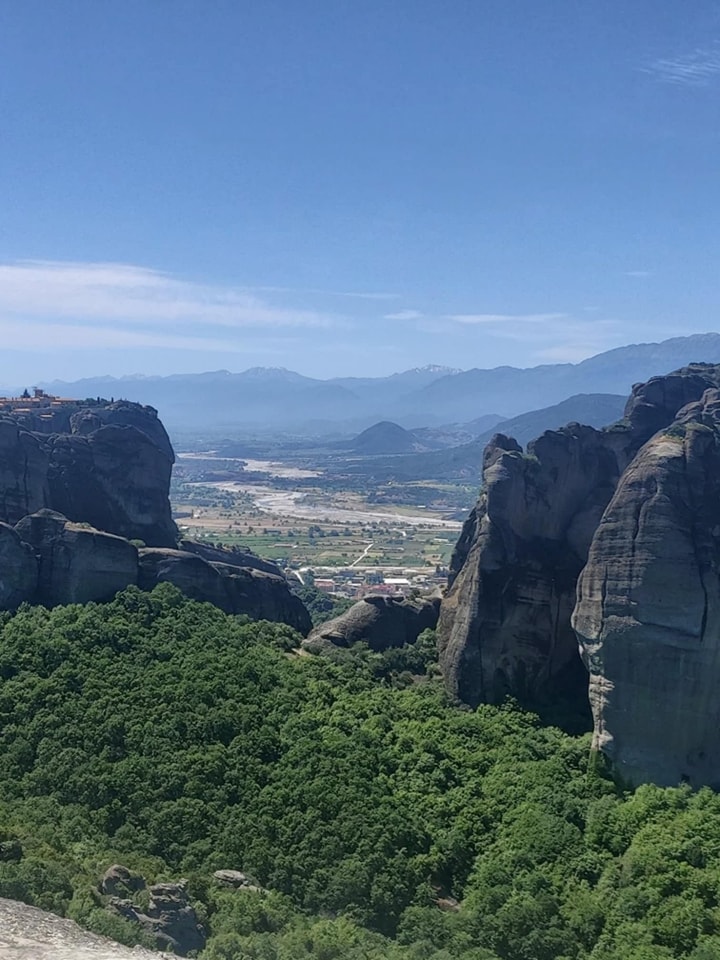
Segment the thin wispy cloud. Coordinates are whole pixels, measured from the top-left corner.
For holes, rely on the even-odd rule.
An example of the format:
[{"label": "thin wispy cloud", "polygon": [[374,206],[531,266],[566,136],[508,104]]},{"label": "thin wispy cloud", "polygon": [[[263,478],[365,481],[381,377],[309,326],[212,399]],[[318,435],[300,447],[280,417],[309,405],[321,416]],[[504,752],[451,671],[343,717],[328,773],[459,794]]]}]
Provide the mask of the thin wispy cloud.
[{"label": "thin wispy cloud", "polygon": [[0,264],[0,315],[14,314],[26,317],[45,317],[166,324],[185,324],[201,322],[210,325],[233,327],[329,327],[339,318],[320,312],[274,306],[260,298],[230,287],[202,284],[175,278],[162,272],[134,265],[107,263],[80,263],[49,261],[22,261],[9,264]]},{"label": "thin wispy cloud", "polygon": [[446,319],[465,325],[508,326],[519,324],[541,324],[566,318],[566,313],[539,313],[535,314],[457,314],[446,315]]},{"label": "thin wispy cloud", "polygon": [[422,318],[423,314],[419,311],[407,309],[393,313],[387,314],[382,319],[394,321],[407,321],[416,320]]},{"label": "thin wispy cloud", "polygon": [[39,342],[61,346],[175,347],[180,349],[223,350],[233,349],[238,333],[257,334],[295,330],[326,329],[344,324],[343,318],[330,313],[274,305],[269,300],[231,287],[197,283],[132,264],[43,261],[20,261],[0,265],[0,327],[5,345],[20,348],[37,346]]},{"label": "thin wispy cloud", "polygon": [[624,276],[631,278],[640,279],[645,279],[650,277],[653,275],[653,271],[647,270],[630,270],[624,272]]},{"label": "thin wispy cloud", "polygon": [[467,336],[472,336],[473,332],[480,336],[485,344],[491,341],[497,343],[508,342],[519,345],[533,362],[575,362],[623,343],[623,327],[616,320],[589,315],[580,317],[564,312],[544,312],[546,313],[506,314],[474,313],[448,315],[444,319],[458,325],[457,330],[464,329]]},{"label": "thin wispy cloud", "polygon": [[687,54],[677,57],[656,59],[645,64],[640,67],[641,71],[653,77],[660,82],[688,86],[706,86],[720,74],[720,45],[716,42],[708,47],[698,48]]},{"label": "thin wispy cloud", "polygon": [[400,299],[400,294],[385,292],[369,292],[329,290],[320,288],[286,287],[282,286],[253,286],[240,288],[246,292],[255,293],[273,292],[278,293],[294,293],[306,295],[320,296],[378,301],[390,301]]}]

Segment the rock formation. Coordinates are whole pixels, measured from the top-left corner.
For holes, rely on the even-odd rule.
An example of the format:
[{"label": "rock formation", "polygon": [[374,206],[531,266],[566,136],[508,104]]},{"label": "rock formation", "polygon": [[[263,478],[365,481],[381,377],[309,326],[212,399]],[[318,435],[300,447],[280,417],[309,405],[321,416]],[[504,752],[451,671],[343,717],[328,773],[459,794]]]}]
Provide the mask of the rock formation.
[{"label": "rock formation", "polygon": [[[177,531],[171,516],[168,494],[174,455],[167,435],[153,408],[122,402],[84,407],[79,404],[68,404],[41,421],[37,415],[3,414],[0,420],[0,520],[13,524],[24,516],[45,508],[56,510],[71,520],[89,523],[98,529],[124,537],[141,539],[150,545],[167,546],[176,544]],[[28,424],[34,427],[67,426],[67,433],[50,433],[27,429]]]},{"label": "rock formation", "polygon": [[138,555],[135,546],[123,538],[94,529],[88,524],[73,523],[57,512],[44,509],[22,519],[15,527],[15,532],[25,547],[31,547],[37,560],[34,589],[28,591],[25,598],[49,607],[61,604],[109,600],[118,592],[131,584],[136,584],[138,577]]},{"label": "rock formation", "polygon": [[210,602],[231,614],[244,614],[252,618],[284,622],[305,634],[311,629],[311,619],[303,603],[290,590],[286,580],[277,567],[271,572],[238,566],[233,562],[237,555],[230,551],[222,551],[216,548],[209,553],[213,556],[225,556],[226,562],[208,562],[198,553],[182,550],[147,548],[139,550],[140,567],[138,583],[141,588],[150,590],[159,582],[172,582],[189,597]]},{"label": "rock formation", "polygon": [[38,560],[32,547],[23,541],[14,529],[6,524],[0,522],[0,609],[15,610],[20,604],[34,595],[38,580]]},{"label": "rock formation", "polygon": [[594,536],[585,568],[580,578],[573,622],[590,675],[590,700],[595,722],[594,744],[609,757],[618,776],[634,784],[645,780],[672,786],[681,780],[720,787],[720,530],[720,390],[709,389],[700,400],[683,408],[671,426],[656,433],[627,468]]},{"label": "rock formation", "polygon": [[206,935],[190,902],[184,880],[174,883],[159,883],[148,887],[150,897],[146,908],[142,909],[130,899],[111,898],[109,908],[126,919],[139,924],[144,930],[154,938],[158,949],[169,949],[175,955],[186,956],[191,952],[201,951],[206,945]]},{"label": "rock formation", "polygon": [[[176,551],[177,534],[168,497],[174,452],[155,409],[128,402],[61,401],[42,395],[38,402],[0,401],[0,609],[14,609],[25,600],[46,605],[107,600],[132,583],[148,589],[165,580],[174,583],[192,598],[210,601],[229,613],[284,622],[307,634],[312,624],[303,603],[293,595],[277,566],[245,551],[220,549],[185,539]],[[139,553],[133,541],[146,543]]]},{"label": "rock formation", "polygon": [[499,702],[508,694],[532,706],[588,681],[578,669],[577,642],[569,620],[574,606],[577,578],[586,562],[592,538],[621,476],[645,441],[672,422],[679,408],[701,398],[706,389],[720,385],[720,367],[697,364],[669,376],[655,378],[634,388],[621,422],[603,430],[573,424],[556,431],[548,431],[529,445],[525,454],[514,440],[498,434],[485,450],[482,495],[464,527],[452,560],[448,590],[442,604],[438,629],[441,662],[450,694],[468,703]]},{"label": "rock formation", "polygon": [[315,628],[303,644],[305,648],[313,652],[320,652],[328,646],[348,647],[357,642],[365,642],[375,652],[415,642],[422,631],[436,627],[440,603],[439,599],[420,599],[416,600],[395,598],[382,595],[370,595],[355,604],[343,614]]},{"label": "rock formation", "polygon": [[[0,609],[15,609],[25,600],[50,607],[61,604],[108,600],[130,584],[149,590],[161,582],[171,582],[193,599],[210,602],[229,613],[286,623],[305,635],[311,628],[310,616],[301,601],[292,593],[286,580],[277,567],[250,555],[183,541],[188,549],[140,548],[123,538],[97,530],[88,524],[72,522],[56,511],[44,509],[23,518],[14,528],[0,522]],[[262,570],[237,565],[251,559],[264,566]],[[203,558],[203,554],[219,559],[210,561]]]}]

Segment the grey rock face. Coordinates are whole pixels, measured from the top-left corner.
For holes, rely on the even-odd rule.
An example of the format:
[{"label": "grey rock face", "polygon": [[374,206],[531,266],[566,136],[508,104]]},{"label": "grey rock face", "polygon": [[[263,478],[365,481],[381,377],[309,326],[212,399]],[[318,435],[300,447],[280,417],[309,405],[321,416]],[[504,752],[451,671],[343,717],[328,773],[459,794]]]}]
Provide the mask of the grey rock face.
[{"label": "grey rock face", "polygon": [[720,390],[708,390],[700,401],[683,408],[670,428],[659,431],[642,449],[625,472],[597,530],[579,584],[573,622],[590,675],[590,700],[595,722],[594,744],[610,758],[617,773],[631,783],[647,781],[669,786],[683,780],[720,787],[720,552]]},{"label": "grey rock face", "polygon": [[566,669],[575,670],[572,681],[584,682],[578,667],[577,644],[569,622],[575,599],[576,579],[583,565],[590,539],[614,487],[619,471],[615,454],[607,448],[602,434],[590,427],[571,426],[542,435],[525,455],[513,441],[499,434],[485,450],[482,497],[464,527],[451,564],[451,582],[442,603],[438,631],[441,664],[450,694],[473,705],[483,702],[498,703],[510,694],[527,703],[553,694],[556,681],[562,682]]},{"label": "grey rock face", "polygon": [[13,524],[23,516],[48,505],[50,496],[47,478],[49,463],[49,449],[43,439],[22,429],[12,419],[0,418],[0,520]]},{"label": "grey rock face", "polygon": [[143,912],[131,900],[113,898],[109,903],[110,908],[125,918],[138,923],[155,938],[158,949],[169,949],[176,955],[187,956],[189,952],[202,950],[206,942],[206,935],[189,900],[185,884],[181,881],[177,883],[160,883],[149,887],[150,899],[147,909]]},{"label": "grey rock face", "polygon": [[378,595],[365,597],[340,616],[316,627],[304,643],[304,647],[314,652],[321,652],[328,644],[341,647],[348,647],[357,642],[365,642],[372,650],[379,651],[415,642],[424,629],[433,629],[437,623],[440,602],[439,598],[432,600],[408,600]]},{"label": "grey rock face", "polygon": [[7,414],[0,421],[0,520],[13,524],[25,516],[45,507],[58,510],[71,520],[89,523],[97,528],[123,537],[141,539],[152,545],[167,546],[175,544],[177,530],[171,516],[168,494],[174,456],[168,437],[154,410],[137,404],[120,403],[87,407],[71,405],[72,415],[61,411],[52,422],[55,427],[67,427],[67,432],[50,434],[28,430],[27,425],[39,426],[32,418],[15,420]]},{"label": "grey rock face", "polygon": [[145,889],[145,879],[140,875],[119,864],[113,864],[105,873],[100,882],[100,890],[103,895],[121,897],[126,897],[131,894]]},{"label": "grey rock face", "polygon": [[23,542],[15,530],[7,524],[0,523],[0,609],[14,610],[23,602],[34,596],[38,579],[38,561],[32,547]]},{"label": "grey rock face", "polygon": [[528,704],[551,699],[569,691],[580,693],[588,680],[578,668],[576,639],[570,623],[578,576],[587,559],[590,544],[619,479],[639,449],[652,435],[670,424],[679,408],[702,397],[705,390],[720,385],[720,367],[697,364],[669,376],[654,378],[633,388],[622,422],[600,431],[573,423],[557,431],[548,431],[529,445],[525,455],[514,440],[498,434],[485,449],[482,493],[462,532],[452,560],[448,590],[442,603],[438,632],[441,663],[450,695],[472,704],[500,701],[509,694]]},{"label": "grey rock face", "polygon": [[[286,623],[305,635],[311,628],[310,617],[302,602],[292,594],[283,576],[237,566],[231,563],[208,562],[199,555],[188,551],[156,548],[146,548],[139,551],[140,566],[139,583],[141,588],[150,590],[159,582],[171,582],[191,598],[212,603],[231,614],[245,614],[254,619],[264,619]],[[229,551],[213,550],[212,555],[235,556]]]},{"label": "grey rock face", "polygon": [[149,544],[163,546],[174,545],[177,533],[171,514],[168,496],[172,463],[145,433],[132,426],[122,426],[111,424],[100,428],[87,436],[59,436],[51,438],[51,456],[48,474],[50,505],[72,519],[88,522],[97,527],[127,538],[138,538]]},{"label": "grey rock face", "polygon": [[68,520],[60,514],[49,510],[43,510],[22,519],[14,528],[19,539],[30,545],[39,563],[36,592],[26,597],[47,606],[107,600],[129,585],[137,582],[138,561],[136,548],[126,540]]}]

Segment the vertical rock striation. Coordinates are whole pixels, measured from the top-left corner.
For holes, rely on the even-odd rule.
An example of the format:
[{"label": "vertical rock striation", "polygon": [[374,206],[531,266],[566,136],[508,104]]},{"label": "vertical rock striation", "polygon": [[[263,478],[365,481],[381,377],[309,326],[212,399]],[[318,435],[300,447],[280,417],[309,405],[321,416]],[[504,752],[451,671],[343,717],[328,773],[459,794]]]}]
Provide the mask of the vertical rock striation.
[{"label": "vertical rock striation", "polygon": [[570,622],[575,600],[577,579],[586,562],[595,531],[624,471],[647,440],[671,424],[679,408],[700,399],[708,388],[720,386],[720,367],[697,364],[665,377],[657,377],[634,387],[621,422],[602,431],[576,424],[548,432],[529,444],[525,454],[513,439],[497,434],[485,450],[482,493],[462,532],[452,560],[448,590],[442,602],[438,630],[441,663],[449,694],[468,703],[499,702],[508,694],[531,706],[570,691],[582,692],[588,677],[578,666],[577,641]]},{"label": "vertical rock striation", "polygon": [[609,757],[617,774],[631,783],[649,781],[666,786],[684,781],[720,787],[720,483],[720,390],[710,389],[701,400],[682,409],[671,426],[656,433],[627,468],[593,538],[586,567],[580,578],[573,622],[590,675],[590,701],[595,723],[594,744]]}]

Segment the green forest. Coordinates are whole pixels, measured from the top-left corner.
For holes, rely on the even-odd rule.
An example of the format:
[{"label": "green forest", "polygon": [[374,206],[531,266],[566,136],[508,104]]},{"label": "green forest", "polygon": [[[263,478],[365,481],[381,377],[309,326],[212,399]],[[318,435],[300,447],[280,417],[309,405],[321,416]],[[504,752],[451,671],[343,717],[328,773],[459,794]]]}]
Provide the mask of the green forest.
[{"label": "green forest", "polygon": [[[711,791],[645,786],[631,792],[617,785],[591,754],[588,736],[571,737],[511,704],[470,711],[446,702],[426,637],[418,650],[345,656],[336,662],[295,652],[300,638],[286,626],[231,617],[164,584],[147,594],[130,587],[109,604],[22,609],[0,616],[0,894],[69,916],[91,929],[130,944],[144,941],[141,929],[103,909],[97,882],[110,864],[121,863],[154,881],[184,877],[208,935],[204,960],[714,960],[720,955],[720,798]],[[215,869],[245,870],[265,892],[224,890],[211,879]]]}]

